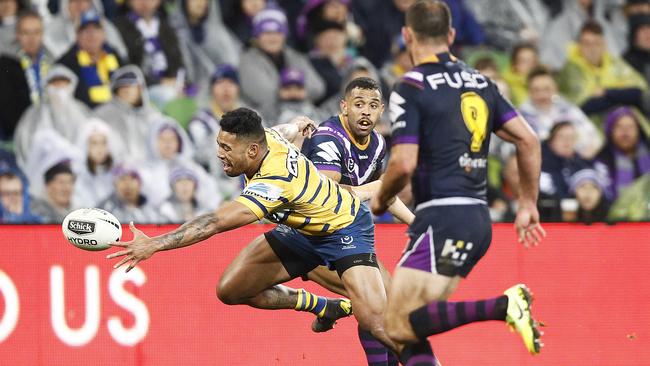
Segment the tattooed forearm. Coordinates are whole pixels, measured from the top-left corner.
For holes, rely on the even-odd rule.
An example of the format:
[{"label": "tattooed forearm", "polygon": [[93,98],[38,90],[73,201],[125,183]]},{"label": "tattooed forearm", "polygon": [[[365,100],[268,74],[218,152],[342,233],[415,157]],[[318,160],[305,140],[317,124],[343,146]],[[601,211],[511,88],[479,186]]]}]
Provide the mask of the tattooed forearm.
[{"label": "tattooed forearm", "polygon": [[177,229],[162,236],[157,238],[159,250],[169,250],[191,245],[206,239],[210,237],[216,233],[218,228],[218,218],[216,212],[213,212],[201,215],[186,223]]}]

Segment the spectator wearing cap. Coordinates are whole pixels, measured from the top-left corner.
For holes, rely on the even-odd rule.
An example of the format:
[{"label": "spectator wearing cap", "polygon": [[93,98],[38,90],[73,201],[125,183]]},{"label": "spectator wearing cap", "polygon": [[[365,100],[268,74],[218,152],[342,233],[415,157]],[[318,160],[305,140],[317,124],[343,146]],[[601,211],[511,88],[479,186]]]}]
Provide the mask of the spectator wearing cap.
[{"label": "spectator wearing cap", "polygon": [[62,162],[53,166],[46,171],[43,178],[45,183],[45,198],[35,198],[31,204],[30,210],[35,214],[42,217],[44,223],[61,223],[67,214],[75,208],[72,204],[74,189],[75,176],[70,166],[70,162]]},{"label": "spectator wearing cap", "polygon": [[[646,14],[644,15],[637,15],[630,18],[630,31],[628,41],[628,48],[623,57],[626,61],[640,73],[645,78],[646,82],[650,83],[650,14]],[[650,6],[650,1],[648,5]]]},{"label": "spectator wearing cap", "polygon": [[279,94],[278,113],[276,124],[280,124],[287,123],[297,116],[307,116],[314,120],[321,120],[322,117],[313,104],[307,100],[307,93],[304,84],[304,74],[301,70],[287,68],[281,71]]},{"label": "spectator wearing cap", "polygon": [[95,11],[89,10],[82,13],[77,32],[77,42],[57,61],[73,71],[79,80],[75,92],[75,97],[92,108],[110,101],[112,97],[110,86],[110,78],[113,72],[119,68],[123,63],[113,48],[106,43],[106,36],[101,19]]},{"label": "spectator wearing cap", "polygon": [[266,0],[219,0],[222,16],[226,25],[235,36],[237,36],[242,44],[247,45],[251,41],[253,28],[252,27],[253,18],[260,12],[264,10],[270,2]]},{"label": "spectator wearing cap", "polygon": [[195,146],[197,151],[195,158],[199,163],[210,171],[215,173],[221,170],[214,156],[216,149],[216,144],[215,137],[219,130],[219,120],[223,114],[245,105],[240,98],[240,92],[239,77],[237,69],[233,66],[228,64],[222,64],[215,69],[210,79],[210,102],[207,107],[199,109],[191,119],[188,125],[188,129],[189,135]]},{"label": "spectator wearing cap", "polygon": [[576,219],[575,221],[588,224],[596,222],[601,222],[606,221],[609,209],[609,203],[605,196],[605,187],[603,179],[595,169],[582,169],[573,174],[570,179],[570,192],[575,198],[578,204]]},{"label": "spectator wearing cap", "polygon": [[240,61],[240,73],[242,92],[245,99],[250,102],[252,107],[258,110],[266,120],[274,119],[275,104],[280,82],[280,71],[285,68],[292,68],[302,71],[305,75],[305,86],[309,101],[315,101],[322,97],[325,91],[325,85],[306,57],[286,45],[286,39],[288,32],[288,28],[286,16],[281,10],[274,8],[267,8],[256,15],[253,21],[253,33],[254,39],[253,46],[247,49],[242,55]]},{"label": "spectator wearing cap", "polygon": [[144,160],[147,155],[146,143],[151,127],[162,115],[151,104],[147,87],[144,77],[138,67],[134,65],[127,65],[116,70],[111,77],[111,88],[114,98],[109,102],[95,109],[94,115],[107,123],[116,134],[120,144],[124,146],[126,155],[135,160]]},{"label": "spectator wearing cap", "polygon": [[42,222],[41,218],[30,211],[30,198],[26,187],[27,183],[18,172],[9,170],[0,171],[0,223],[11,224],[33,224]]},{"label": "spectator wearing cap", "polygon": [[223,22],[218,2],[207,0],[176,0],[178,11],[171,14],[170,21],[177,33],[179,44],[187,74],[187,79],[194,84],[205,87],[210,75],[214,71],[215,65],[224,64],[238,64],[241,50],[241,44],[235,35],[230,32]]},{"label": "spectator wearing cap", "polygon": [[79,131],[86,121],[90,114],[89,108],[83,103],[74,97],[74,92],[78,83],[77,76],[70,70],[64,66],[57,64],[51,67],[45,79],[45,96],[41,103],[30,106],[22,116],[17,126],[13,137],[15,154],[19,166],[27,173],[25,166],[33,144],[35,132],[45,129],[52,129],[68,142],[73,144],[77,137]]},{"label": "spectator wearing cap", "polygon": [[[196,173],[192,169],[181,166],[177,166],[170,171],[169,180],[172,192],[168,199],[160,205],[160,212],[167,223],[183,223],[197,216],[210,211],[210,208],[204,206],[202,200],[197,199],[197,192],[199,188],[199,178]],[[221,200],[216,194],[212,200]]]},{"label": "spectator wearing cap", "polygon": [[18,43],[18,48],[15,56],[9,53],[0,55],[0,70],[4,70],[0,75],[0,100],[12,100],[10,104],[4,105],[0,112],[0,140],[10,139],[21,115],[31,104],[38,104],[43,96],[44,92],[44,80],[53,60],[51,53],[43,46],[43,23],[40,16],[36,13],[31,11],[24,11],[18,18],[16,25],[16,36]]},{"label": "spectator wearing cap", "polygon": [[128,164],[119,164],[112,169],[114,192],[106,199],[101,203],[99,207],[115,215],[120,222],[153,223],[159,223],[163,221],[162,217],[158,212],[157,208],[149,204],[147,198],[142,191],[142,180],[139,171],[135,166]]},{"label": "spectator wearing cap", "polygon": [[341,87],[342,79],[343,75],[353,62],[353,58],[346,52],[347,37],[342,24],[331,21],[322,21],[317,23],[318,26],[313,28],[313,43],[314,47],[309,54],[311,64],[318,73],[325,83],[326,89],[324,96],[314,103],[319,104],[328,98],[338,93]]},{"label": "spectator wearing cap", "polygon": [[183,61],[175,31],[164,17],[160,15],[160,9],[161,0],[126,0],[128,12],[115,20],[116,25],[126,43],[130,62],[139,66],[142,70],[148,85],[157,84],[174,84],[178,72],[183,66]]},{"label": "spectator wearing cap", "polygon": [[601,113],[612,107],[620,104],[641,106],[644,93],[648,91],[648,86],[643,77],[621,58],[616,56],[608,51],[608,46],[605,41],[603,28],[598,22],[588,21],[583,26],[579,34],[577,43],[569,46],[567,61],[558,77],[561,92],[570,100],[580,106],[587,115]]},{"label": "spectator wearing cap", "polygon": [[46,22],[45,26],[46,32],[44,36],[44,42],[47,48],[52,51],[55,58],[61,57],[69,48],[75,44],[77,35],[77,28],[81,21],[82,14],[87,11],[93,11],[98,14],[101,23],[106,35],[106,41],[117,53],[121,59],[126,59],[127,53],[125,43],[117,29],[104,15],[103,7],[101,2],[96,0],[60,0],[59,5],[59,12],[55,14]]},{"label": "spectator wearing cap", "polygon": [[629,107],[620,107],[607,114],[605,125],[606,144],[596,157],[596,168],[607,177],[606,194],[614,199],[623,193],[627,187],[631,186],[635,180],[646,174],[650,174],[650,147],[647,136],[642,129],[639,114]]}]

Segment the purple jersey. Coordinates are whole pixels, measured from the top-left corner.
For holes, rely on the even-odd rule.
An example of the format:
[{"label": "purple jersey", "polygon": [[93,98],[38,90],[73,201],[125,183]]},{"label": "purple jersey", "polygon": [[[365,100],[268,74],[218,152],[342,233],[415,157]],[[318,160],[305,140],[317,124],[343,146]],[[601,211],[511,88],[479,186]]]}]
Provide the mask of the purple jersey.
[{"label": "purple jersey", "polygon": [[338,171],[341,175],[340,184],[357,186],[379,179],[383,166],[383,161],[386,151],[386,144],[382,136],[373,130],[366,144],[362,145],[356,143],[343,125],[339,116],[334,116],[321,124],[311,138],[303,144],[302,153],[320,170]]},{"label": "purple jersey", "polygon": [[443,53],[426,63],[419,65],[409,72],[396,84],[390,97],[389,110],[391,115],[393,144],[419,144],[419,153],[417,167],[412,179],[413,194],[418,205],[432,200],[451,197],[465,197],[486,201],[488,147],[491,133],[500,129],[502,125],[517,115],[515,109],[499,92],[495,84],[484,76],[449,54]]}]

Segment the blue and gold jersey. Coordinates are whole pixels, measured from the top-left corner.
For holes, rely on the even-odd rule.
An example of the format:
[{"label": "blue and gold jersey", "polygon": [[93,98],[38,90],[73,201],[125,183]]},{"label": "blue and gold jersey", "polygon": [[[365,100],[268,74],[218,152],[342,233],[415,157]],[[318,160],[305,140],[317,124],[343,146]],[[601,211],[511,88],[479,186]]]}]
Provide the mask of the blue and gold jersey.
[{"label": "blue and gold jersey", "polygon": [[320,174],[314,165],[293,145],[283,138],[274,130],[266,129],[266,137],[268,152],[256,174],[250,179],[246,179],[246,185],[240,196],[236,200],[251,209],[260,219],[265,217],[274,222],[287,225],[306,235],[319,236],[330,234],[348,226],[353,222],[360,206],[359,199],[330,179]]},{"label": "blue and gold jersey", "polygon": [[406,73],[396,85],[390,97],[389,108],[392,125],[392,144],[419,144],[417,167],[412,178],[413,193],[417,205],[430,200],[451,197],[468,197],[486,201],[488,147],[491,134],[518,114],[511,104],[501,95],[493,82],[448,53],[441,53]]}]

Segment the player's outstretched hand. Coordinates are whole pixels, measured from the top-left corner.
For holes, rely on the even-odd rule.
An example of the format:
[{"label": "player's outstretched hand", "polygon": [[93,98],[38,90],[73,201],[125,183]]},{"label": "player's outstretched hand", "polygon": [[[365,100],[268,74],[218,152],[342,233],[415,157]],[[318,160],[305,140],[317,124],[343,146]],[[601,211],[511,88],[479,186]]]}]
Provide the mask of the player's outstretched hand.
[{"label": "player's outstretched hand", "polygon": [[518,209],[514,225],[518,236],[518,241],[526,247],[529,247],[531,244],[535,246],[539,244],[546,235],[546,233],[539,221],[539,214],[535,204],[531,205],[523,205]]},{"label": "player's outstretched hand", "polygon": [[124,256],[121,261],[114,265],[114,268],[118,268],[126,263],[131,262],[125,271],[128,272],[136,265],[140,262],[152,256],[156,252],[154,245],[152,245],[152,239],[134,226],[133,222],[130,222],[129,226],[134,235],[133,241],[125,242],[113,242],[108,244],[112,246],[123,248],[123,250],[110,254],[105,258],[110,259]]},{"label": "player's outstretched hand", "polygon": [[290,124],[291,123],[295,124],[298,128],[298,131],[300,131],[303,137],[311,138],[312,134],[316,131],[316,123],[308,117],[304,116],[298,116],[291,120]]}]

